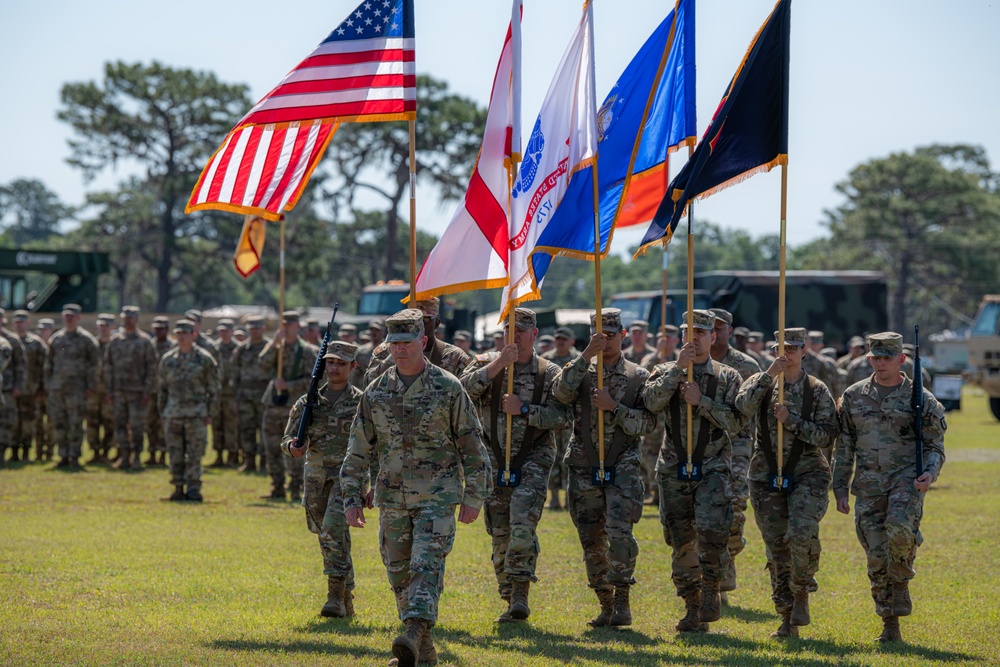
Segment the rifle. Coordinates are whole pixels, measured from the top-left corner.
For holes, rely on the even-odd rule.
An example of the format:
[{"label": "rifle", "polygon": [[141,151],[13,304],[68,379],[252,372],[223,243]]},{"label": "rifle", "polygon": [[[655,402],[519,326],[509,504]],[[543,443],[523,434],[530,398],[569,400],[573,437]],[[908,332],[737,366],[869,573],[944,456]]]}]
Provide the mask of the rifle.
[{"label": "rifle", "polygon": [[304,447],[306,434],[311,422],[313,412],[319,401],[318,392],[320,383],[324,374],[325,364],[324,358],[331,338],[336,315],[339,309],[339,303],[335,303],[331,318],[321,343],[316,361],[312,372],[310,385],[306,395],[306,399],[297,433],[296,447]]},{"label": "rifle", "polygon": [[918,478],[923,474],[923,436],[922,427],[923,395],[923,385],[919,346],[919,328],[916,324],[914,328],[915,344],[914,367],[913,374],[911,404],[914,414],[915,447],[916,465],[916,474]]}]

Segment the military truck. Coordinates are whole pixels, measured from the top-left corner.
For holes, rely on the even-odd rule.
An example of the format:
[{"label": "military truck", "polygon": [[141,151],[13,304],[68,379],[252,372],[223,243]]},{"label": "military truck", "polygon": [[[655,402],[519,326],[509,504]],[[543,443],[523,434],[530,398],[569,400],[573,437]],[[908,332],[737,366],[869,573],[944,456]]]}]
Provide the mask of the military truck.
[{"label": "military truck", "polygon": [[59,312],[66,303],[78,303],[84,312],[96,312],[98,305],[98,282],[100,275],[109,272],[109,257],[107,253],[92,252],[30,250],[15,248],[0,248],[0,305],[9,310],[22,309],[38,312]]},{"label": "military truck", "polygon": [[[620,309],[623,325],[627,327],[636,320],[647,320],[651,332],[659,331],[663,315],[662,290],[649,290],[620,293],[612,296],[609,306]],[[687,291],[678,289],[667,289],[667,312],[666,323],[671,324],[680,324],[683,316],[687,309]],[[695,289],[693,300],[695,309],[704,309],[712,307],[711,295],[704,290]]]},{"label": "military truck", "polygon": [[[382,321],[407,306],[401,302],[409,296],[409,283],[399,280],[388,280],[368,285],[363,288],[358,300],[356,314],[338,314],[338,324],[353,324],[363,329],[372,320]],[[477,312],[462,308],[458,308],[453,300],[443,297],[441,301],[441,310],[440,317],[446,328],[446,335],[450,338],[457,329],[472,330]]]},{"label": "military truck", "polygon": [[981,387],[988,393],[990,409],[995,418],[1000,420],[1000,295],[987,295],[983,299],[974,322],[969,331],[968,344],[970,370],[965,373],[966,381]]}]

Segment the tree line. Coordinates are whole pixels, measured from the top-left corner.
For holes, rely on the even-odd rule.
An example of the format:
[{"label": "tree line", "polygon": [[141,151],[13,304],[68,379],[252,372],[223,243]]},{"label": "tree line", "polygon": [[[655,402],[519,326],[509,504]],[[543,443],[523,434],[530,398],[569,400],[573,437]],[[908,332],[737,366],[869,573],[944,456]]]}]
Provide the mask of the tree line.
[{"label": "tree line", "polygon": [[[112,169],[128,174],[111,190],[88,190],[83,206],[71,208],[37,179],[16,179],[0,186],[0,243],[9,247],[108,251],[113,271],[101,281],[101,303],[110,310],[130,302],[161,313],[231,303],[277,304],[278,269],[276,225],[258,273],[244,281],[229,267],[242,218],[210,210],[184,215],[184,206],[205,162],[251,103],[246,85],[221,82],[213,74],[154,63],[107,62],[102,81],[65,83],[57,116],[72,129],[69,161],[88,182]],[[824,237],[788,250],[788,269],[868,269],[886,272],[889,281],[891,326],[898,331],[915,321],[933,330],[961,327],[984,294],[1000,292],[1000,174],[993,172],[983,147],[968,145],[929,145],[858,164],[835,188],[844,201],[823,215]],[[366,283],[389,279],[408,280],[408,226],[402,207],[409,187],[407,123],[342,124],[286,227],[287,302],[294,306],[352,303]],[[447,83],[425,75],[417,76],[417,185],[447,204],[459,200],[478,154],[486,111],[474,101],[451,92]],[[778,235],[753,236],[740,229],[699,220],[696,251],[697,270],[777,270]],[[585,288],[594,281],[591,263],[558,257],[548,273],[540,307],[591,307]],[[614,254],[602,263],[602,285],[606,294],[659,287],[662,258],[654,251],[631,262]],[[498,308],[499,292],[492,290],[455,296],[457,303],[484,312]],[[685,243],[668,246],[672,286],[682,286],[686,268]],[[418,267],[437,240],[433,235],[418,230]]]}]

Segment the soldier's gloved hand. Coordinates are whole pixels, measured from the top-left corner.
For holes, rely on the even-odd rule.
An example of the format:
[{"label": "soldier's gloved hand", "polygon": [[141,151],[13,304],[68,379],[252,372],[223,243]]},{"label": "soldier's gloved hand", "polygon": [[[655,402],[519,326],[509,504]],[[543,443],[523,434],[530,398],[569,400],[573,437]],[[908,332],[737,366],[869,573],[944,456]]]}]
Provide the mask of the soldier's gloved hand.
[{"label": "soldier's gloved hand", "polygon": [[522,404],[520,397],[516,395],[504,394],[502,398],[502,408],[504,413],[513,416],[519,416]]},{"label": "soldier's gloved hand", "polygon": [[926,493],[933,482],[933,475],[929,472],[924,472],[921,476],[914,480],[914,485],[917,490],[922,493]]},{"label": "soldier's gloved hand", "polygon": [[582,353],[584,357],[589,360],[594,358],[598,353],[603,351],[606,347],[608,342],[606,336],[601,332],[595,332],[592,336],[587,346]]},{"label": "soldier's gloved hand", "polygon": [[480,509],[475,509],[467,505],[462,504],[459,511],[458,518],[459,521],[465,524],[470,524],[476,521],[480,513]]},{"label": "soldier's gloved hand", "polygon": [[306,448],[305,446],[298,446],[298,437],[293,437],[289,444],[289,451],[290,455],[294,458],[299,458],[303,456],[305,452]]},{"label": "soldier's gloved hand", "polygon": [[355,528],[363,528],[366,524],[363,509],[358,507],[353,507],[346,510],[345,515],[346,520],[349,526]]}]

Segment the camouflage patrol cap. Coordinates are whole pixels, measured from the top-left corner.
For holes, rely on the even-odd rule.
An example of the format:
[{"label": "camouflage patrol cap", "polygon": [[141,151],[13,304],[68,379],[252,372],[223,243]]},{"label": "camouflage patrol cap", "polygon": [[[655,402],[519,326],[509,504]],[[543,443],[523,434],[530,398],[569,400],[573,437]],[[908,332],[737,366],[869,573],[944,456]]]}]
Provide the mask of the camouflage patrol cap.
[{"label": "camouflage patrol cap", "polygon": [[[802,328],[787,328],[783,331],[785,336],[784,341],[786,346],[804,347],[806,338],[806,329]],[[779,338],[777,330],[774,334],[775,339]]]},{"label": "camouflage patrol cap", "polygon": [[13,321],[27,321],[30,316],[27,310],[16,310],[13,315]]},{"label": "camouflage patrol cap", "polygon": [[52,329],[55,325],[54,321],[50,318],[42,318],[38,320],[37,325],[39,329]]},{"label": "camouflage patrol cap", "polygon": [[[713,314],[717,320],[723,320],[727,325],[732,326],[733,322],[733,315],[728,311],[724,309],[720,308],[713,308],[708,311]],[[714,329],[714,322],[713,327]]]},{"label": "camouflage patrol cap", "polygon": [[121,317],[138,317],[140,313],[140,308],[137,306],[131,305],[127,305],[122,307],[120,314]]},{"label": "camouflage patrol cap", "polygon": [[399,342],[409,342],[420,339],[424,334],[423,320],[424,312],[417,309],[406,309],[396,313],[385,320],[387,331],[386,341],[390,343]]},{"label": "camouflage patrol cap", "polygon": [[558,338],[575,339],[575,335],[572,329],[568,327],[560,327],[555,330],[554,334],[554,338]]},{"label": "camouflage patrol cap", "polygon": [[[515,308],[514,316],[515,328],[522,331],[529,331],[535,329],[537,325],[536,313],[531,308]],[[505,330],[509,324],[509,319],[503,321]]]},{"label": "camouflage patrol cap", "polygon": [[[698,329],[708,331],[713,331],[717,319],[719,319],[714,311],[706,310],[696,310],[691,311],[693,324],[694,329]],[[688,313],[685,313],[684,320],[680,327],[682,331],[687,328]]]},{"label": "camouflage patrol cap", "polygon": [[849,341],[848,346],[849,348],[858,347],[865,347],[865,341],[863,337],[857,336],[853,336]]},{"label": "camouflage patrol cap", "polygon": [[260,316],[252,316],[247,318],[246,323],[247,328],[263,328],[265,323],[264,317]]},{"label": "camouflage patrol cap", "polygon": [[902,343],[902,352],[909,357],[913,357],[915,354],[915,349],[916,349],[914,345],[910,343]]},{"label": "camouflage patrol cap", "polygon": [[471,332],[464,330],[456,330],[452,340],[459,341],[472,341],[472,336]]},{"label": "camouflage patrol cap", "polygon": [[373,319],[368,322],[367,327],[369,329],[381,329],[383,325],[381,321],[377,319]]},{"label": "camouflage patrol cap", "polygon": [[541,344],[554,344],[555,340],[553,336],[545,334],[539,337],[537,341]]},{"label": "camouflage patrol cap", "polygon": [[748,342],[762,342],[764,338],[763,332],[757,331],[750,331],[747,336]]},{"label": "camouflage patrol cap", "polygon": [[308,329],[320,329],[320,323],[316,318],[311,318],[306,320],[305,327]]},{"label": "camouflage patrol cap", "polygon": [[838,356],[836,348],[831,347],[825,347],[820,350],[819,354],[822,356],[825,356],[835,360]]},{"label": "camouflage patrol cap", "polygon": [[414,301],[410,309],[416,309],[422,311],[422,316],[437,317],[440,311],[440,301],[438,297],[433,297],[428,299]]},{"label": "camouflage patrol cap", "polygon": [[300,314],[296,311],[290,310],[288,311],[284,311],[281,316],[281,324],[298,324],[300,321]]},{"label": "camouflage patrol cap", "polygon": [[679,333],[679,329],[676,325],[667,324],[662,328],[665,335],[670,336],[677,336]]},{"label": "camouflage patrol cap", "polygon": [[877,357],[894,357],[903,353],[902,342],[902,336],[894,332],[883,332],[870,335],[870,346],[869,355]]},{"label": "camouflage patrol cap", "polygon": [[169,324],[169,319],[165,316],[156,316],[153,321],[152,325],[154,329],[163,328],[168,328]]},{"label": "camouflage patrol cap", "polygon": [[62,309],[62,314],[73,314],[78,315],[82,313],[82,307],[78,304],[65,304]]},{"label": "camouflage patrol cap", "polygon": [[217,330],[227,330],[231,331],[234,327],[234,320],[227,318],[219,320],[217,326]]},{"label": "camouflage patrol cap", "polygon": [[352,324],[341,324],[337,332],[343,334],[343,333],[356,334],[357,332],[357,327]]},{"label": "camouflage patrol cap", "polygon": [[628,331],[639,330],[644,332],[648,331],[649,323],[645,320],[635,320],[628,326]]},{"label": "camouflage patrol cap", "polygon": [[185,318],[193,323],[201,323],[202,319],[202,311],[195,309],[190,309],[184,312]]},{"label": "camouflage patrol cap", "polygon": [[809,330],[808,333],[808,337],[812,343],[817,343],[822,342],[824,338],[824,332],[819,330]]},{"label": "camouflage patrol cap", "polygon": [[[618,333],[622,331],[623,327],[621,319],[621,310],[617,308],[602,309],[602,331],[609,331],[614,333]],[[590,321],[592,330],[596,328],[596,311],[590,314]]]},{"label": "camouflage patrol cap", "polygon": [[116,318],[113,314],[109,313],[101,313],[97,316],[96,320],[98,324],[113,324]]},{"label": "camouflage patrol cap", "polygon": [[740,326],[733,329],[733,336],[739,337],[748,338],[750,333],[746,327]]},{"label": "camouflage patrol cap", "polygon": [[190,320],[186,319],[181,319],[176,321],[173,329],[174,333],[194,333],[194,322]]},{"label": "camouflage patrol cap", "polygon": [[324,355],[324,360],[329,359],[336,359],[349,362],[355,361],[358,349],[356,344],[343,341],[333,341],[329,343],[326,353]]},{"label": "camouflage patrol cap", "polygon": [[372,338],[370,333],[368,331],[364,331],[358,334],[358,339],[360,342],[365,343],[371,342]]}]

